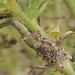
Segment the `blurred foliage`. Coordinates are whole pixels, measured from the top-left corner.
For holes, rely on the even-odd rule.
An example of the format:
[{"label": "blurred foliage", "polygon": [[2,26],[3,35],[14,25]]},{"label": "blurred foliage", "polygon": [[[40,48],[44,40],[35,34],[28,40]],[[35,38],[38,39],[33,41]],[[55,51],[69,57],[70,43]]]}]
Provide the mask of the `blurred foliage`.
[{"label": "blurred foliage", "polygon": [[21,7],[23,11],[24,11],[27,16],[28,17],[33,21],[37,19],[39,17],[40,13],[42,13],[45,8],[47,4],[47,1],[45,0],[34,0],[36,1],[32,0],[19,0],[18,3]]},{"label": "blurred foliage", "polygon": [[[5,27],[0,29],[0,75],[27,75],[28,71],[30,70],[29,66],[39,66],[45,63],[40,57],[35,57],[37,56],[34,50],[33,49],[28,47],[29,46],[24,43],[24,42],[20,40],[21,38],[21,36],[17,30],[13,27],[9,25],[10,26]],[[69,17],[71,16],[69,12],[65,3],[61,0],[59,0],[60,2],[60,4],[57,4],[56,6],[55,2],[57,1],[53,0],[49,0],[48,5],[46,0],[17,0],[18,2],[18,4],[25,13],[30,20],[34,22],[36,22],[38,17],[40,16],[40,23],[41,25],[44,29],[52,38],[56,35],[61,35],[66,32],[66,31],[71,30],[75,31],[75,21],[73,17]],[[75,68],[75,63],[74,65],[75,61],[75,35],[72,34],[72,36],[69,36],[64,40],[63,45],[65,48],[65,50],[69,52],[73,57],[73,59],[71,60],[73,64],[73,68]],[[64,75],[58,71],[57,72],[55,68],[51,69],[49,69],[45,71],[43,75],[49,75],[47,74],[54,75]],[[3,3],[3,0],[0,0],[0,8],[5,7]],[[17,42],[12,45],[11,40],[16,40]],[[5,39],[8,41],[4,41],[3,39],[3,35],[5,35]],[[60,6],[58,7],[57,5],[58,5]],[[70,0],[65,0],[68,1]],[[47,3],[47,7],[46,5]],[[73,7],[75,7],[74,5]],[[45,8],[46,6],[46,10]],[[44,9],[44,13],[43,11]],[[60,20],[60,24],[59,22]]]}]

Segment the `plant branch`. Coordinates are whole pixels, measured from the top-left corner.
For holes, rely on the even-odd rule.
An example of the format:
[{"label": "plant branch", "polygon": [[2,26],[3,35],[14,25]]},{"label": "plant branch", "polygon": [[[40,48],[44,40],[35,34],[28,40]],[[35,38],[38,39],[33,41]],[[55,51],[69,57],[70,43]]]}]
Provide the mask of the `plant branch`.
[{"label": "plant branch", "polygon": [[31,47],[34,49],[37,49],[39,45],[39,41],[38,43],[32,36],[26,27],[22,24],[17,21],[12,21],[11,23],[13,27],[17,29],[21,35],[23,40]]}]

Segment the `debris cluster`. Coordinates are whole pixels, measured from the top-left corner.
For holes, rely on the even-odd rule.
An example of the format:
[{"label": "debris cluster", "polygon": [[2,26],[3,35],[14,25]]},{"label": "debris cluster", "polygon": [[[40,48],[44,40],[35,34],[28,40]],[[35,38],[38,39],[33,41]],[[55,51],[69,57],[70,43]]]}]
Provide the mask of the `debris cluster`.
[{"label": "debris cluster", "polygon": [[55,65],[60,66],[62,67],[62,65],[63,67],[62,62],[67,59],[71,59],[71,56],[66,52],[62,46],[59,46],[53,43],[49,40],[47,38],[43,38],[41,42],[41,44],[37,51],[38,55],[43,58],[43,59],[47,61],[49,67],[50,66],[54,65],[57,66]]}]

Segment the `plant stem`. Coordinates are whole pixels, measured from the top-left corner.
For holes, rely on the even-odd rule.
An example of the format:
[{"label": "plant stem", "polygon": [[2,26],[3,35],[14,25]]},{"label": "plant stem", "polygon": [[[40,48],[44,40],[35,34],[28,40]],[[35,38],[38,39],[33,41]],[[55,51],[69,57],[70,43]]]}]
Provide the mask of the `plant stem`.
[{"label": "plant stem", "polygon": [[43,37],[46,37],[47,35],[43,29],[38,25],[28,19],[28,18],[20,8],[17,4],[16,1],[17,0],[6,0],[8,8],[8,11],[15,17],[19,20],[21,20],[23,24],[27,27],[30,32],[32,32],[39,31]]},{"label": "plant stem", "polygon": [[25,40],[24,40],[28,45],[34,49],[37,49],[39,45],[39,41],[38,43],[31,35],[27,28],[22,24],[16,21],[12,21],[11,25],[12,23],[12,27],[13,26],[18,30],[22,37],[23,40],[25,37]]},{"label": "plant stem", "polygon": [[62,64],[64,64],[63,72],[68,75],[75,75],[75,72],[74,72],[72,67],[69,61],[66,61]]}]

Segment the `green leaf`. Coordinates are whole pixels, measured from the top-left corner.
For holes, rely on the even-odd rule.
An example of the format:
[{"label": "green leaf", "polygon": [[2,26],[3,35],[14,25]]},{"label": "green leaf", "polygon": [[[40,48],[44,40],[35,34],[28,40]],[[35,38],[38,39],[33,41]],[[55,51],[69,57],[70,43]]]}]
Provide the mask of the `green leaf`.
[{"label": "green leaf", "polygon": [[40,17],[39,16],[44,10],[45,9],[48,2],[49,1],[43,0],[19,0],[18,4],[22,9],[27,16],[30,20],[34,20],[38,18],[36,17]]},{"label": "green leaf", "polygon": [[60,36],[60,32],[59,25],[58,25],[54,28],[53,29],[50,33],[49,35],[50,39],[52,39],[56,36]]},{"label": "green leaf", "polygon": [[45,9],[48,2],[44,1],[46,2],[43,2],[43,3],[38,10],[37,13],[36,17],[38,17],[44,10]]}]

